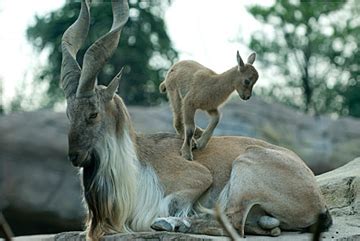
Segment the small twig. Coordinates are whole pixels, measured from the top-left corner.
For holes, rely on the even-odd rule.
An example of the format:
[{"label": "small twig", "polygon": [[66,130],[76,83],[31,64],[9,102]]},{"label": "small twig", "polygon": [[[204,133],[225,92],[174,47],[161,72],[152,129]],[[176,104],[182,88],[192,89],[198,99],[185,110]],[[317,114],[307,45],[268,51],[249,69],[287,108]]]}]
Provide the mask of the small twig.
[{"label": "small twig", "polygon": [[214,210],[214,215],[218,222],[220,223],[224,230],[226,230],[230,236],[231,239],[235,241],[240,241],[241,239],[237,232],[231,224],[226,216],[221,210],[219,205],[217,204],[216,203]]},{"label": "small twig", "polygon": [[7,241],[11,241],[13,236],[13,234],[10,228],[10,226],[9,226],[1,212],[0,213],[0,233],[3,233],[4,235],[5,240]]}]

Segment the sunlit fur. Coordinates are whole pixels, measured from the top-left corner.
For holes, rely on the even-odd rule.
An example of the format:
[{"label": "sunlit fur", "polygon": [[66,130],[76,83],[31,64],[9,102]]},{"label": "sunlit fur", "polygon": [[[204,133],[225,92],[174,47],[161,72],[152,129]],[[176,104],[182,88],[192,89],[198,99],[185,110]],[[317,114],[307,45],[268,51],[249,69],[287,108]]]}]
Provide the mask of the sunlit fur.
[{"label": "sunlit fur", "polygon": [[[289,151],[255,139],[240,137],[214,137],[210,143],[208,151],[195,151],[198,162],[189,162],[182,159],[177,153],[182,141],[173,135],[163,134],[137,137],[131,126],[131,121],[125,106],[119,97],[115,96],[108,104],[116,114],[117,122],[98,133],[98,140],[91,151],[92,155],[90,163],[84,163],[83,174],[84,195],[88,211],[87,233],[89,238],[93,240],[99,240],[103,235],[118,232],[145,231],[149,230],[154,220],[159,217],[178,216],[183,217],[193,213],[193,206],[199,206],[199,200],[209,209],[218,200],[226,212],[242,207],[249,210],[253,203],[249,198],[254,197],[267,212],[286,224],[285,228],[294,229],[305,227],[313,223],[314,215],[324,210],[324,203],[313,175],[300,158]],[[241,213],[236,212],[231,221],[237,229],[243,232],[244,228],[236,226],[242,218]],[[194,232],[206,234],[211,229],[206,229],[208,225],[192,226]],[[214,173],[214,179],[207,179],[210,175],[204,164]],[[95,129],[90,127],[85,130],[72,128],[72,130],[91,131]],[[259,188],[248,183],[266,185]],[[219,165],[219,161],[226,164],[225,168]],[[272,173],[281,173],[280,178]],[[261,176],[261,183],[257,178]],[[201,190],[197,189],[201,185]]]},{"label": "sunlit fur", "polygon": [[151,230],[150,227],[153,222],[155,218],[159,217],[168,216],[168,199],[163,198],[164,194],[163,190],[160,185],[157,176],[154,171],[150,166],[146,165],[147,166],[142,165],[140,173],[138,177],[137,199],[133,201],[135,201],[136,205],[133,211],[130,224],[131,229],[135,231],[147,231]]},{"label": "sunlit fur", "polygon": [[[180,156],[178,151],[184,141],[174,134],[162,133],[147,135],[138,135],[132,128],[132,123],[125,106],[120,97],[115,94],[122,74],[117,75],[107,87],[97,86],[95,76],[117,47],[121,29],[127,21],[129,9],[127,0],[112,1],[114,13],[114,23],[110,32],[100,39],[86,52],[81,70],[76,60],[76,54],[84,41],[90,22],[89,1],[83,0],[80,17],[65,33],[62,42],[63,57],[61,75],[61,82],[67,98],[67,113],[70,121],[69,136],[69,158],[74,166],[83,168],[83,182],[85,202],[88,210],[87,233],[89,239],[98,240],[105,234],[116,232],[124,232],[149,230],[153,220],[158,217],[179,216],[187,216],[200,201],[205,208],[212,208],[219,197],[232,224],[243,234],[244,227],[240,225],[246,218],[246,211],[256,203],[267,213],[279,220],[281,229],[298,230],[312,225],[316,220],[317,214],[325,211],[325,204],[313,173],[297,155],[286,149],[274,146],[263,141],[245,137],[211,137],[206,150],[194,150],[195,162],[189,162]],[[193,216],[192,233],[213,234],[214,226],[209,225],[209,218],[204,219],[205,223]],[[268,231],[260,229],[252,229],[254,234],[269,235]],[[225,72],[225,76],[238,72],[236,67],[229,72]],[[238,63],[240,67],[245,66],[238,53]],[[331,226],[331,216],[327,215],[327,226]],[[221,100],[216,93],[210,98]],[[254,56],[248,59],[250,64],[255,60]],[[75,90],[79,84],[82,88]]]},{"label": "sunlit fur", "polygon": [[[194,61],[187,60],[176,63],[169,70],[164,81],[159,86],[160,92],[167,92],[168,98],[172,108],[173,116],[173,125],[179,135],[185,138],[181,149],[181,153],[184,158],[189,160],[193,160],[193,155],[191,150],[193,146],[192,143],[193,137],[198,138],[196,141],[196,149],[201,149],[205,148],[213,133],[220,119],[219,107],[225,102],[232,93],[236,90],[241,98],[246,100],[251,97],[253,87],[258,79],[258,72],[252,64],[255,60],[256,53],[251,54],[248,59],[247,64],[244,64],[238,52],[238,65],[220,74],[215,73],[214,71]],[[207,112],[212,119],[203,133],[200,129],[195,127],[195,112],[200,109]]]}]

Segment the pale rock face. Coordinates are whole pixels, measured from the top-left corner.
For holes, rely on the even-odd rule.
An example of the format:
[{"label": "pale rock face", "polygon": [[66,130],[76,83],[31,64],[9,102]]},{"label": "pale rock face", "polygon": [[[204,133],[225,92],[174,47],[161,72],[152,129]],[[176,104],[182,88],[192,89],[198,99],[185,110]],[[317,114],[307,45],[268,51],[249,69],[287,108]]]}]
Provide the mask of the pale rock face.
[{"label": "pale rock face", "polygon": [[332,214],[336,216],[352,215],[356,215],[360,217],[360,156],[352,161],[345,165],[332,171],[326,173],[321,175],[317,176],[317,180],[320,186],[321,190],[330,209]]},{"label": "pale rock face", "polygon": [[[347,117],[342,117],[335,119],[325,116],[311,116],[277,103],[268,103],[254,96],[248,101],[242,101],[235,97],[221,109],[222,117],[214,132],[214,135],[233,135],[248,136],[262,139],[276,145],[282,146],[290,149],[297,153],[317,174],[325,172],[341,166],[347,163],[360,155],[360,120],[355,118]],[[170,107],[164,103],[164,105],[149,108],[143,107],[130,107],[129,111],[135,126],[136,130],[146,133],[163,132],[174,132],[172,125],[172,117]],[[204,112],[198,111],[196,117],[196,122],[200,127],[205,128],[208,123],[208,117]]]}]

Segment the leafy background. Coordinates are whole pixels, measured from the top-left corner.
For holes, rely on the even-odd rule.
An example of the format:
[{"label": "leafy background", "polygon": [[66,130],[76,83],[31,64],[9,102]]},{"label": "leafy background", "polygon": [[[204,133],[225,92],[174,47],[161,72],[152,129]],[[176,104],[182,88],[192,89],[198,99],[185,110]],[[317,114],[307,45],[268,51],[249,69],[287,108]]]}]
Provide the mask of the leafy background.
[{"label": "leafy background", "polygon": [[[249,6],[248,10],[261,24],[262,30],[254,33],[248,41],[243,39],[240,31],[237,40],[257,52],[261,70],[266,73],[268,85],[255,88],[256,95],[270,102],[279,102],[313,115],[328,114],[335,116],[360,116],[359,48],[358,43],[360,36],[360,6],[355,0],[329,1],[300,1],[276,0],[272,6],[267,7],[256,5]],[[169,37],[163,17],[172,1],[145,1],[131,0],[130,5],[130,20],[125,27],[117,51],[98,76],[99,83],[106,85],[122,66],[126,66],[126,73],[121,84],[120,94],[128,105],[155,106],[165,100],[165,96],[159,94],[158,85],[164,78],[167,69],[178,60],[178,53]],[[51,108],[64,99],[63,94],[59,87],[59,78],[61,58],[60,40],[63,32],[75,19],[78,13],[80,3],[74,0],[68,0],[63,7],[44,16],[36,16],[35,23],[27,28],[27,38],[39,54],[48,54],[48,62],[37,71],[30,86],[46,86],[45,94],[38,94],[35,98],[41,98],[40,104],[35,108]],[[80,65],[85,51],[94,41],[107,31],[112,21],[110,4],[94,3],[92,9],[92,22],[88,40],[77,56]],[[22,89],[29,88],[29,84],[23,83],[18,90],[17,96],[11,103],[9,111],[24,110],[34,102],[34,96],[23,97]],[[0,111],[4,113],[4,107],[0,101]],[[0,84],[0,95],[2,90]]]},{"label": "leafy background", "polygon": [[[177,58],[177,52],[173,47],[169,37],[166,31],[164,20],[162,18],[165,8],[169,4],[159,0],[153,1],[130,1],[130,19],[122,32],[121,39],[119,46],[111,59],[104,67],[98,76],[99,84],[107,85],[110,80],[115,76],[122,66],[126,66],[126,74],[122,80],[120,94],[128,104],[149,105],[153,105],[158,104],[163,95],[160,95],[157,87],[164,77],[166,71]],[[61,50],[60,45],[63,32],[76,20],[80,7],[80,3],[71,0],[62,8],[44,17],[37,16],[35,25],[28,27],[27,34],[29,40],[36,49],[40,52],[45,49],[50,50],[48,64],[41,69],[35,79],[39,81],[46,81],[50,83],[47,92],[48,97],[44,104],[50,107],[64,98],[62,91],[59,87],[60,70],[61,60]],[[86,43],[83,48],[79,51],[78,58],[79,63],[81,64],[82,58],[87,48],[100,37],[107,32],[112,23],[111,4],[98,4],[92,4],[91,13],[92,18],[89,35]]]}]

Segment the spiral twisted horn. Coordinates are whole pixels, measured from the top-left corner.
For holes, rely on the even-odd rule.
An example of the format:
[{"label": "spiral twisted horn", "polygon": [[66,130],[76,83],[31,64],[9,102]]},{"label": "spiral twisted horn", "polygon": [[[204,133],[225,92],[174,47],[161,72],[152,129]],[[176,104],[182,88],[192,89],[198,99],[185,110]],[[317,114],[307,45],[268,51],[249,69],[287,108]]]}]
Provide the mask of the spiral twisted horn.
[{"label": "spiral twisted horn", "polygon": [[112,56],[116,49],[119,42],[121,32],[128,19],[129,15],[129,6],[127,0],[113,0],[112,3],[113,19],[113,23],[111,28],[109,32],[100,38],[93,44],[89,48],[86,52],[84,58],[83,65],[83,69],[81,73],[79,84],[76,94],[76,97],[85,97],[93,95],[95,92],[95,88],[96,78],[98,74],[108,59]]},{"label": "spiral twisted horn", "polygon": [[90,4],[89,0],[82,0],[81,5],[81,9],[78,17],[76,21],[67,29],[63,35],[61,43],[62,50],[62,54],[61,75],[60,80],[61,86],[64,91],[66,99],[76,93],[76,90],[78,86],[78,82],[81,74],[81,69],[76,59],[76,55],[78,51],[84,43],[86,39],[89,30],[90,18]]}]

